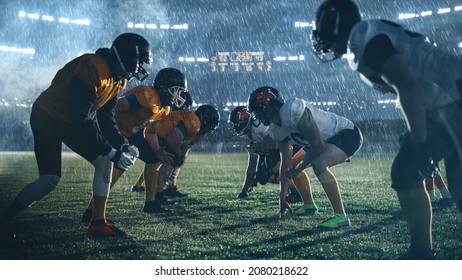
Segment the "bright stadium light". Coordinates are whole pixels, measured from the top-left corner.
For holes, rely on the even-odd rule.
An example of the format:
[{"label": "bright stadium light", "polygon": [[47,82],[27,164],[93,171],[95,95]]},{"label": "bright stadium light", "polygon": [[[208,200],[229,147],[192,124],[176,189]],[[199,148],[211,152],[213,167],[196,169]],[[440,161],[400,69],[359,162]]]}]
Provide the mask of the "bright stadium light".
[{"label": "bright stadium light", "polygon": [[462,42],[460,42],[459,45],[460,48],[462,48]]},{"label": "bright stadium light", "polygon": [[32,55],[35,54],[35,49],[31,48],[21,48],[13,47],[2,45],[0,45],[0,51],[11,52],[17,53],[26,54]]},{"label": "bright stadium light", "polygon": [[461,11],[462,10],[462,6],[455,6],[454,9],[454,11]]},{"label": "bright stadium light", "polygon": [[451,8],[441,8],[436,12],[439,14],[449,13],[451,10]]},{"label": "bright stadium light", "polygon": [[193,57],[186,57],[185,60],[187,62],[194,62],[195,60],[195,58]]},{"label": "bright stadium light", "polygon": [[42,20],[45,21],[53,22],[54,21],[54,17],[45,15],[42,15]]},{"label": "bright stadium light", "polygon": [[157,24],[146,24],[146,28],[149,29],[157,29],[157,27],[158,29]]},{"label": "bright stadium light", "polygon": [[24,11],[19,11],[18,15],[20,16],[18,17],[26,17],[26,12]]},{"label": "bright stadium light", "polygon": [[70,19],[68,18],[60,17],[59,19],[58,17],[58,22],[63,23],[70,23]]},{"label": "bright stadium light", "polygon": [[275,61],[285,61],[288,59],[284,56],[278,56],[273,59]]},{"label": "bright stadium light", "polygon": [[88,25],[86,26],[90,25],[90,21],[87,19],[73,19],[75,20],[71,20],[70,23],[80,25]]},{"label": "bright stadium light", "polygon": [[423,17],[432,15],[434,13],[431,11],[424,11],[420,13],[420,17],[421,15]]},{"label": "bright stadium light", "polygon": [[184,62],[185,60],[185,58],[183,57],[179,57],[179,62]]},{"label": "bright stadium light", "polygon": [[160,27],[160,29],[170,29],[170,25],[168,24],[161,24]]},{"label": "bright stadium light", "polygon": [[145,24],[143,23],[135,23],[134,26],[135,28],[140,29],[144,29],[145,28]]},{"label": "bright stadium light", "polygon": [[208,58],[204,57],[199,57],[195,60],[198,62],[207,62],[210,60]]},{"label": "bright stadium light", "polygon": [[38,20],[40,18],[39,14],[33,13],[28,13],[27,16],[30,20],[31,19]]}]

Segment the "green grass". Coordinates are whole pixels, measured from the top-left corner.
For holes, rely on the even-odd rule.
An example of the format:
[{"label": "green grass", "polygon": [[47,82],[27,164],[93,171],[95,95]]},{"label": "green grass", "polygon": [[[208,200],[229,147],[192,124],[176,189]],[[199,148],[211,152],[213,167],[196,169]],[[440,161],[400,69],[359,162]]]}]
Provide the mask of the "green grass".
[{"label": "green grass", "polygon": [[[86,226],[80,222],[81,213],[85,208],[91,195],[92,166],[76,155],[67,153],[63,155],[63,177],[55,191],[20,214],[14,222],[28,242],[22,246],[0,248],[0,259],[162,259],[192,259],[196,260],[217,259],[311,259],[322,260],[391,259],[404,252],[408,245],[409,239],[406,223],[399,216],[400,211],[395,192],[390,188],[389,169],[393,155],[372,156],[364,155],[356,157],[350,162],[332,168],[341,186],[345,207],[353,225],[348,229],[328,231],[317,229],[316,225],[330,216],[330,206],[314,174],[309,170],[315,200],[320,210],[319,214],[312,216],[292,216],[284,221],[278,220],[278,185],[269,184],[257,187],[246,200],[235,199],[241,188],[247,158],[245,154],[201,154],[192,152],[179,177],[180,190],[189,194],[189,198],[170,206],[171,214],[151,215],[141,212],[145,194],[132,193],[129,188],[136,180],[143,166],[140,161],[121,178],[111,193],[107,216],[131,234],[131,238],[119,239],[110,238],[97,240],[89,238],[85,235]],[[21,187],[37,177],[37,169],[33,153],[0,153],[0,212],[4,209]],[[461,215],[454,208],[434,213],[433,231],[434,243],[440,259],[462,259]]]}]

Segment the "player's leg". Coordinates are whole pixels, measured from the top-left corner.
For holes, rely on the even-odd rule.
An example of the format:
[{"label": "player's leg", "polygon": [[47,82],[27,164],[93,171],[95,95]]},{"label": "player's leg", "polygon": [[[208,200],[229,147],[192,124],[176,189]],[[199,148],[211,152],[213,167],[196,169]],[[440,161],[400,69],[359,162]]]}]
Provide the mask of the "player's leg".
[{"label": "player's leg", "polygon": [[144,179],[144,172],[142,172],[139,177],[136,183],[131,187],[131,191],[134,192],[144,192],[145,190],[145,186],[143,185],[145,180]]},{"label": "player's leg", "polygon": [[303,171],[296,176],[293,180],[294,184],[296,188],[300,194],[303,202],[302,206],[294,210],[294,214],[315,214],[318,210],[316,205],[314,202],[311,190],[311,186],[309,178],[306,172]]},{"label": "player's leg", "polygon": [[430,199],[426,190],[424,182],[425,178],[418,172],[418,168],[414,166],[415,162],[409,157],[409,151],[403,146],[398,153],[393,162],[391,169],[392,186],[397,192],[398,199],[402,210],[403,215],[408,225],[411,238],[411,242],[410,247],[406,253],[398,258],[401,259],[429,259],[434,258],[432,247],[431,225],[432,221],[432,215]]},{"label": "player's leg", "polygon": [[154,213],[165,212],[165,209],[161,208],[163,199],[162,194],[159,194],[163,188],[159,188],[158,184],[159,178],[160,169],[164,164],[157,162],[155,163],[150,163],[145,165],[144,174],[146,191],[145,196],[145,201],[143,211],[147,213]]}]

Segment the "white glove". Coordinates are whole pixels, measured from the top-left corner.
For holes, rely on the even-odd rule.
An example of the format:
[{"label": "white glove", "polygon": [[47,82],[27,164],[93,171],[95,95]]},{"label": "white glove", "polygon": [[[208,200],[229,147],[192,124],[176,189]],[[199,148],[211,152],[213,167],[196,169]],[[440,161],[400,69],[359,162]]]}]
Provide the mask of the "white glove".
[{"label": "white glove", "polygon": [[124,171],[128,170],[131,166],[133,166],[136,160],[136,157],[133,157],[130,153],[126,152],[118,151],[113,150],[115,151],[115,155],[111,158],[111,161],[113,161],[116,167],[121,170]]},{"label": "white glove", "polygon": [[137,147],[133,145],[123,144],[120,149],[122,152],[130,154],[132,157],[137,158],[139,157],[139,151]]}]

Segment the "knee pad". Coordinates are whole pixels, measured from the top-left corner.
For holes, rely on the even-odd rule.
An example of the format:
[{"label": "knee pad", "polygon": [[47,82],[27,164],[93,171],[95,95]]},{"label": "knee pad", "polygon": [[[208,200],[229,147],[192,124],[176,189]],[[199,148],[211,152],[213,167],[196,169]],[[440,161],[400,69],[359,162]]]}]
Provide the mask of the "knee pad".
[{"label": "knee pad", "polygon": [[59,183],[60,177],[55,175],[40,175],[37,180],[27,185],[18,193],[17,198],[23,205],[28,206],[41,199],[51,192],[57,185]]},{"label": "knee pad", "polygon": [[113,163],[108,157],[104,156],[100,156],[92,162],[90,163],[95,167],[95,171],[93,181],[92,189],[94,195],[101,196],[108,196],[110,191],[110,186],[112,177]]}]

